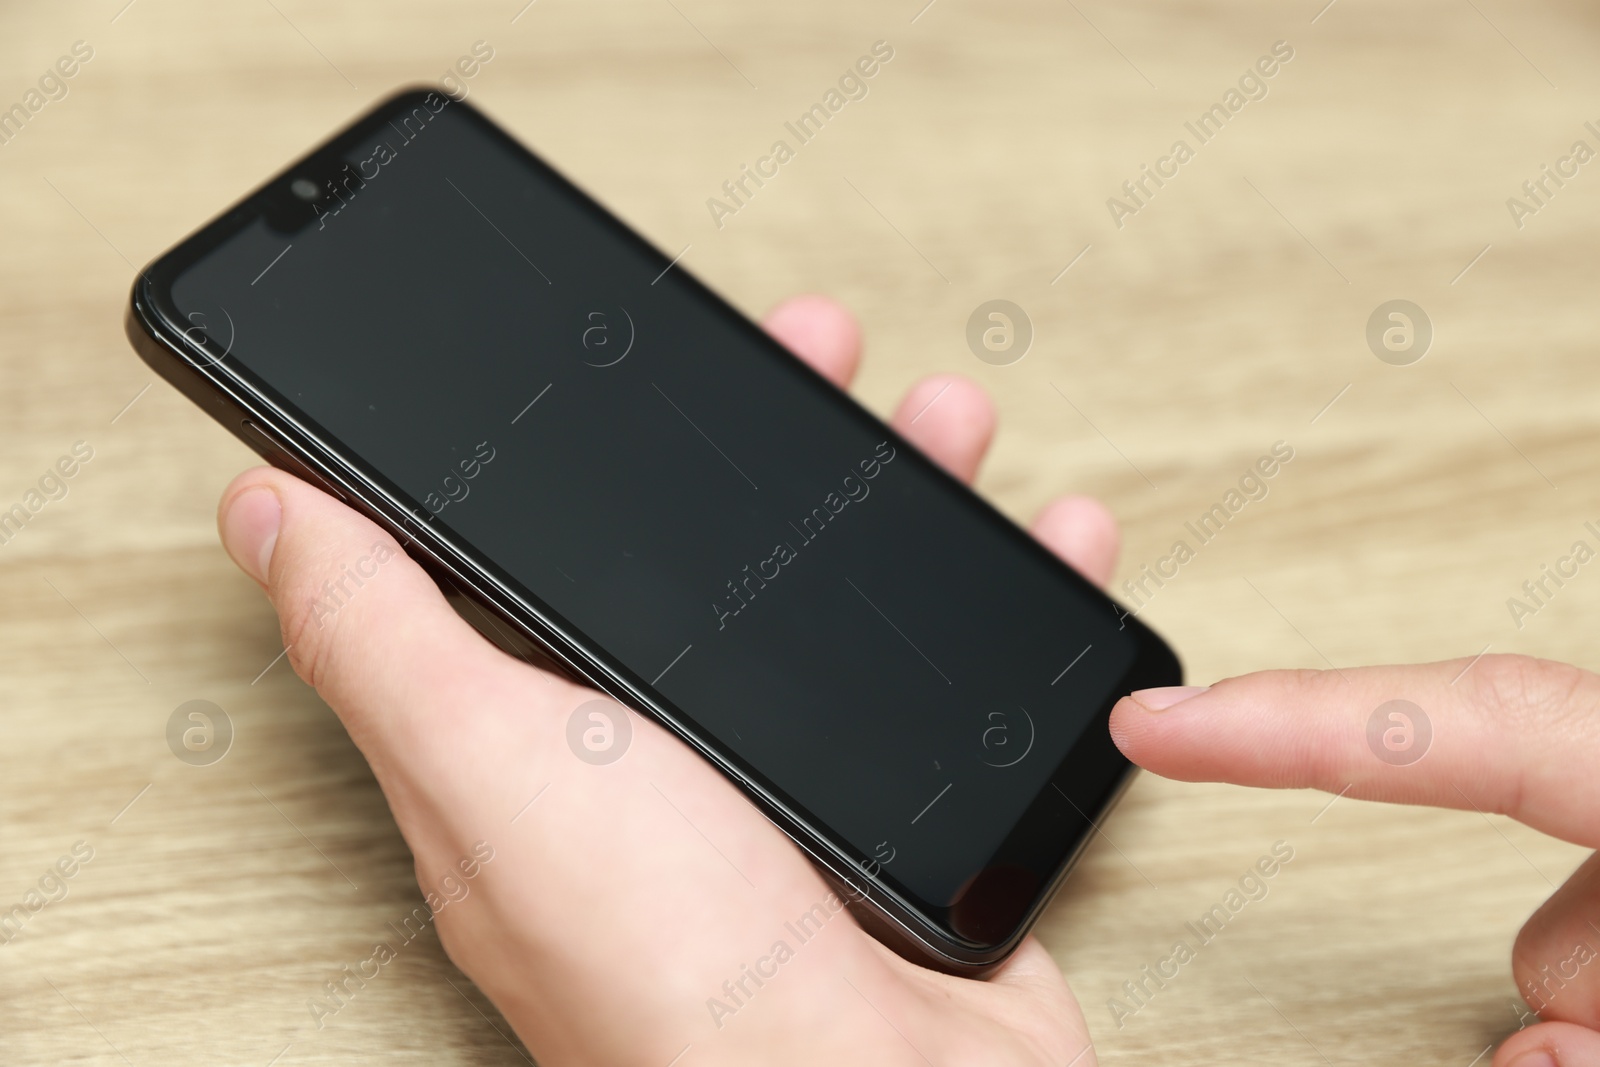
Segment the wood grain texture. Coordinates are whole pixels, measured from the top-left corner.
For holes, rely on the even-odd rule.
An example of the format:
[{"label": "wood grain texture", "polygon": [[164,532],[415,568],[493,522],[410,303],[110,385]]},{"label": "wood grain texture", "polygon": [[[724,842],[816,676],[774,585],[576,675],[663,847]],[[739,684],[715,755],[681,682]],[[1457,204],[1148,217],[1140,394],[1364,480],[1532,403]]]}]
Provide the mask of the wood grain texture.
[{"label": "wood grain texture", "polygon": [[[0,553],[0,907],[10,908],[79,840],[95,855],[0,954],[0,1058],[9,1063],[523,1063],[507,1027],[425,934],[320,1031],[305,1002],[419,901],[408,855],[368,770],[330,712],[285,669],[269,607],[216,545],[217,494],[250,455],[138,363],[120,333],[133,269],[395,85],[436,77],[480,39],[496,49],[471,97],[658,243],[752,314],[798,289],[832,293],[861,313],[870,351],[857,391],[880,414],[920,375],[960,371],[993,390],[1003,426],[979,487],[1020,520],[1066,489],[1099,494],[1126,524],[1121,580],[1156,558],[1276,440],[1292,443],[1297,458],[1146,610],[1200,681],[1266,666],[1327,666],[1518,650],[1592,665],[1600,579],[1586,573],[1518,631],[1504,602],[1600,517],[1593,472],[1600,365],[1593,359],[1600,164],[1588,165],[1518,229],[1505,202],[1600,120],[1594,57],[1600,14],[1575,0],[1237,3],[1014,0],[760,6],[722,0],[424,4],[87,0],[69,5],[9,5],[0,16],[0,108],[9,106],[80,39],[95,56],[0,152],[0,510],[18,501],[77,440],[95,456]],[[1315,795],[1176,785],[1144,776],[1112,818],[1040,929],[1084,1002],[1104,1064],[1395,1063],[1463,1066],[1517,1024],[1507,958],[1514,931],[1581,853],[1498,817],[1390,808]],[[880,38],[896,56],[828,127],[719,230],[704,203]],[[1278,840],[1296,851],[1270,889],[1120,1028],[1107,1003]],[[1105,203],[1280,40],[1295,58],[1120,229]],[[1403,369],[1378,362],[1362,337],[1371,310],[1402,296],[1425,307],[1438,333],[1428,357]],[[998,296],[1025,307],[1038,333],[1025,360],[1003,368],[978,362],[963,341],[972,308]],[[174,760],[163,737],[169,713],[190,698],[216,701],[238,729],[228,757],[204,769]]]}]

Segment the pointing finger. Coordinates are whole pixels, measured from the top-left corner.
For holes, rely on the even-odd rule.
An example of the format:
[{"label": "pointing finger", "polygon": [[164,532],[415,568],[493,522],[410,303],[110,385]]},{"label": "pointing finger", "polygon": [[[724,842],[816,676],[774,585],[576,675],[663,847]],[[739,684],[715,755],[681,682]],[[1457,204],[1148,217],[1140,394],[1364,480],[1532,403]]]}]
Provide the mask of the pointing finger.
[{"label": "pointing finger", "polygon": [[1521,656],[1500,655],[1428,665],[1355,668],[1338,671],[1271,671],[1225,680],[1204,691],[1151,690],[1122,700],[1114,710],[1110,730],[1121,750],[1142,767],[1170,778],[1282,788],[1314,787],[1359,798],[1504,813],[1545,832],[1592,847],[1600,844],[1600,778],[1591,770],[1600,759],[1600,678],[1573,666]]}]

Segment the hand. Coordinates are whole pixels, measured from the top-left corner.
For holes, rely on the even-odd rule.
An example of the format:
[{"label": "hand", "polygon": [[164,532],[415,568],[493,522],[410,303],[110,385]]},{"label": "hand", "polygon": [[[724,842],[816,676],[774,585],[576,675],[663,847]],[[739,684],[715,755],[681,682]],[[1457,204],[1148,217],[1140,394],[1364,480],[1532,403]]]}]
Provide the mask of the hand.
[{"label": "hand", "polygon": [[[1509,814],[1536,829],[1590,848],[1600,844],[1600,677],[1572,666],[1520,656],[1484,656],[1469,667],[1468,659],[1430,665],[1348,669],[1341,672],[1277,671],[1232,678],[1205,689],[1150,690],[1122,700],[1113,712],[1110,729],[1120,749],[1141,766],[1169,778],[1280,788],[1313,787],[1358,798]],[[1512,954],[1512,972],[1530,1007],[1544,1020],[1507,1038],[1494,1056],[1493,1067],[1600,1067],[1600,862],[1592,855],[1522,928]],[[1367,723],[1374,710],[1391,700],[1407,700],[1423,710],[1431,723],[1431,744],[1423,758],[1402,767],[1378,758],[1368,744]]]},{"label": "hand", "polygon": [[[452,959],[493,1000],[541,1064],[667,1064],[689,1046],[681,1064],[1094,1064],[1083,1017],[1050,955],[1032,938],[988,982],[956,979],[906,963],[863,933],[845,911],[834,916],[747,999],[724,988],[787,936],[785,926],[829,898],[831,891],[801,853],[705,761],[655,723],[634,715],[632,745],[618,762],[596,767],[574,757],[564,734],[571,711],[600,695],[498,652],[455,614],[429,578],[376,525],[290,475],[263,467],[238,476],[221,499],[218,526],[232,559],[264,586],[278,613],[292,665],[336,711],[369,762],[413,854],[419,883],[439,907],[436,929]],[[898,431],[958,477],[971,480],[993,434],[994,416],[984,392],[964,378],[924,380],[907,395],[893,421]],[[822,298],[800,298],[780,306],[765,322],[770,332],[842,388],[859,361],[859,331],[847,312]],[[1118,549],[1115,525],[1100,504],[1066,497],[1045,510],[1034,529],[1041,541],[1099,583],[1108,579]],[[387,560],[334,615],[312,607],[349,564],[375,554]],[[711,998],[738,1009],[714,1019]],[[494,858],[472,864],[480,840]],[[440,887],[468,886],[458,902]]]}]

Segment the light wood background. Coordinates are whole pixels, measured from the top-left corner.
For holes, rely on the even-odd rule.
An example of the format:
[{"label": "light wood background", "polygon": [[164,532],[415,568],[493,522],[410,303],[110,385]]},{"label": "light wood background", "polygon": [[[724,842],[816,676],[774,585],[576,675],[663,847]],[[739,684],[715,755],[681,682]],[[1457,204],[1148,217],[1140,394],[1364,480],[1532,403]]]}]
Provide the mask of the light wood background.
[{"label": "light wood background", "polygon": [[[95,56],[0,154],[0,510],[13,504],[79,439],[95,457],[0,555],[0,908],[10,909],[80,839],[95,857],[0,955],[0,1061],[19,1064],[522,1063],[504,1023],[426,935],[319,1032],[305,1002],[419,899],[408,856],[366,767],[330,712],[280,664],[276,620],[216,544],[217,493],[251,455],[142,367],[121,336],[121,315],[134,269],[397,84],[435,77],[480,39],[496,54],[471,86],[474,99],[651,237],[753,314],[798,289],[833,293],[860,312],[870,341],[859,393],[881,413],[921,374],[958,370],[993,389],[1003,428],[979,486],[1019,520],[1065,489],[1098,493],[1126,524],[1123,578],[1159,555],[1277,439],[1298,456],[1147,610],[1198,680],[1269,666],[1326,666],[1521,650],[1593,665],[1600,576],[1585,573],[1518,632],[1504,602],[1598,518],[1594,277],[1600,264],[1600,162],[1590,164],[1518,231],[1504,202],[1600,119],[1600,14],[1576,0],[1281,0],[1277,2],[950,0],[756,6],[726,0],[524,1],[312,3],[307,0],[75,0],[0,11],[0,107],[8,106],[80,38]],[[1467,1064],[1518,1023],[1507,955],[1518,925],[1581,854],[1503,819],[1167,782],[1141,777],[1041,927],[1085,1005],[1104,1064]],[[880,38],[896,52],[871,86],[719,232],[704,202]],[[1270,891],[1120,1030],[1105,1005],[1279,839],[1296,850]],[[1296,58],[1126,226],[1114,228],[1104,203],[1280,39]],[[1025,307],[1038,336],[1021,363],[992,368],[966,350],[963,326],[975,305],[997,296]],[[1400,296],[1424,306],[1438,333],[1428,357],[1404,369],[1379,363],[1362,336],[1373,308]],[[238,733],[228,757],[204,769],[174,759],[163,736],[171,710],[196,697],[224,706]]]}]

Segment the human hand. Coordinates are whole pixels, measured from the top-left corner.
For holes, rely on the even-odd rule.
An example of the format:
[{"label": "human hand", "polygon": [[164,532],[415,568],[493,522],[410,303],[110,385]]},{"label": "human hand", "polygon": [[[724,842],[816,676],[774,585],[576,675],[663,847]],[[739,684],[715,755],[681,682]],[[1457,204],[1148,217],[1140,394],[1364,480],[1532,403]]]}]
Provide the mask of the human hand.
[{"label": "human hand", "polygon": [[[1095,1065],[1084,1020],[1053,960],[1032,937],[986,982],[958,979],[915,966],[887,951],[841,911],[748,997],[730,996],[727,985],[787,936],[785,925],[832,897],[828,886],[799,851],[707,762],[655,723],[634,715],[631,748],[615,763],[598,767],[576,758],[565,737],[570,713],[601,695],[502,654],[456,615],[428,576],[375,523],[283,472],[261,467],[235,478],[219,505],[219,530],[232,558],[264,587],[279,615],[293,668],[335,709],[370,764],[414,856],[419,883],[431,895],[481,841],[494,858],[477,866],[470,895],[437,910],[436,927],[450,957],[495,1003],[542,1064],[1008,1064]],[[982,389],[960,377],[925,379],[907,394],[892,422],[901,434],[958,477],[971,480],[993,434],[994,414]],[[788,301],[766,319],[767,330],[836,384],[847,386],[859,359],[858,327],[842,307],[815,297]],[[1107,581],[1118,549],[1115,525],[1102,506],[1083,498],[1062,498],[1045,510],[1033,528],[1039,540],[1096,582]],[[379,546],[394,554],[335,615],[314,612],[325,583]],[[731,1015],[713,1015],[711,998],[738,1007]]]},{"label": "human hand", "polygon": [[[1500,655],[1428,665],[1347,669],[1340,672],[1272,671],[1228,679],[1202,691],[1189,688],[1146,691],[1120,701],[1111,718],[1111,735],[1129,758],[1152,772],[1183,781],[1218,781],[1273,788],[1313,787],[1357,798],[1508,814],[1536,829],[1590,848],[1600,846],[1600,677],[1572,666],[1520,656]],[[1524,924],[1512,952],[1512,971],[1525,1000],[1543,1021],[1512,1034],[1497,1050],[1492,1067],[1600,1067],[1600,884],[1600,861],[1593,855]],[[1421,708],[1431,724],[1431,745],[1417,761],[1399,766],[1378,757],[1368,743],[1368,719],[1390,700],[1406,700]]]}]

